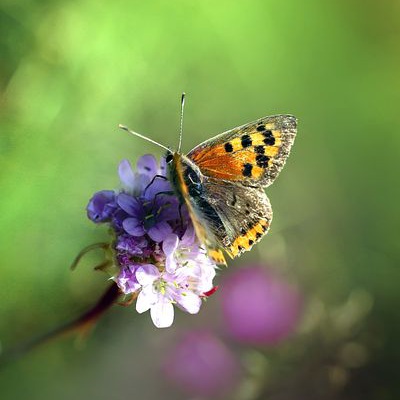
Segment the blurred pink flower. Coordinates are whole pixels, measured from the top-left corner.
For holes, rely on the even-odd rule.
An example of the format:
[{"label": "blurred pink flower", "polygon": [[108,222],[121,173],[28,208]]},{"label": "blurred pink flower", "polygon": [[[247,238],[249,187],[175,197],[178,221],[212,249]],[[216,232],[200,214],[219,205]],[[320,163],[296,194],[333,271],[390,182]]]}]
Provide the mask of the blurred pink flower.
[{"label": "blurred pink flower", "polygon": [[293,332],[297,325],[302,309],[302,297],[297,288],[275,273],[260,266],[252,266],[233,272],[220,286],[220,293],[224,320],[227,333],[235,340],[250,344],[269,345],[276,345]]},{"label": "blurred pink flower", "polygon": [[168,356],[164,368],[165,375],[169,381],[192,396],[210,397],[214,398],[229,393],[234,387],[239,375],[239,366],[237,361],[233,354],[218,338],[208,331],[194,331],[186,334]]}]

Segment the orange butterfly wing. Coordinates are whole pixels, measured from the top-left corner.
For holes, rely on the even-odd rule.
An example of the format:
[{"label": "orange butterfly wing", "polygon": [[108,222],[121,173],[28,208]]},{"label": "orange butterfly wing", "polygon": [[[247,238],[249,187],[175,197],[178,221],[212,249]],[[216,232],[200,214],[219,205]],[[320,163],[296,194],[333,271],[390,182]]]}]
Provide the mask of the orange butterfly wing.
[{"label": "orange butterfly wing", "polygon": [[290,152],[297,130],[297,121],[295,117],[290,115],[276,115],[262,118],[258,120],[225,132],[198,145],[188,154],[188,158],[192,160],[199,168],[203,175],[227,181],[237,181],[249,186],[269,186],[275,179],[283,167]]}]

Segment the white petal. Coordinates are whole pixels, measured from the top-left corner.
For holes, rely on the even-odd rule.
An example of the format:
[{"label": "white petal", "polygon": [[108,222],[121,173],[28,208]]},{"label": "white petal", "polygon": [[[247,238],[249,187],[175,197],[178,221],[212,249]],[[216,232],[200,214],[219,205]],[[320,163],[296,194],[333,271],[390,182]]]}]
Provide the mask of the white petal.
[{"label": "white petal", "polygon": [[153,265],[151,264],[147,264],[140,266],[135,273],[137,281],[143,286],[151,285],[155,280],[159,278],[160,274],[159,270]]},{"label": "white petal", "polygon": [[176,300],[179,306],[183,308],[184,310],[185,311],[191,314],[196,314],[199,312],[201,305],[201,298],[192,292],[191,291],[187,291],[183,293],[182,292],[180,297]]},{"label": "white petal", "polygon": [[164,328],[169,327],[172,325],[174,318],[174,309],[172,303],[163,299],[153,306],[152,306],[150,311],[152,320],[155,326],[159,328]]},{"label": "white petal", "polygon": [[213,280],[215,276],[215,271],[214,269],[210,269],[208,270],[203,272],[203,274],[198,281],[197,291],[200,293],[206,292],[212,289],[213,285]]},{"label": "white petal", "polygon": [[150,286],[149,286],[145,288],[139,293],[136,303],[136,310],[138,313],[142,313],[146,311],[156,304],[158,300],[158,294],[154,292],[152,287]]},{"label": "white petal", "polygon": [[177,267],[177,264],[174,257],[172,255],[166,257],[165,268],[166,266],[166,271],[171,274],[173,274],[175,271]]}]

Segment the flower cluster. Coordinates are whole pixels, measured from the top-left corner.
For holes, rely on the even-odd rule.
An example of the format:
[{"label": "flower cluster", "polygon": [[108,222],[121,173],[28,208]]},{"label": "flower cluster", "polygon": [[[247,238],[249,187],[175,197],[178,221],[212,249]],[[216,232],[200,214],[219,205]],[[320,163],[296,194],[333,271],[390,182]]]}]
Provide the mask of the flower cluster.
[{"label": "flower cluster", "polygon": [[152,155],[145,155],[138,160],[136,171],[132,170],[129,161],[123,160],[119,166],[119,175],[123,188],[118,191],[107,190],[99,191],[91,198],[87,207],[88,218],[96,223],[108,223],[114,236],[113,249],[115,263],[119,270],[112,278],[117,284],[121,292],[136,298],[136,310],[140,313],[149,310],[154,324],[158,327],[167,327],[172,324],[174,316],[174,304],[186,312],[193,314],[198,313],[202,302],[202,298],[213,292],[213,281],[216,266],[208,256],[205,250],[198,241],[185,206],[179,203],[166,176],[166,166],[165,159],[161,159],[160,166]]}]

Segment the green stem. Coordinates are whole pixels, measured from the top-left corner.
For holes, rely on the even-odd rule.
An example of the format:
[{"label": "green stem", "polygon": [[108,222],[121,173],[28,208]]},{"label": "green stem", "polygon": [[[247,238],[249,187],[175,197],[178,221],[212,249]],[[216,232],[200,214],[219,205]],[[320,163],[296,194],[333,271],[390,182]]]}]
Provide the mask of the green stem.
[{"label": "green stem", "polygon": [[84,255],[93,250],[99,248],[105,249],[109,247],[109,244],[107,243],[96,243],[91,245],[90,245],[81,250],[74,260],[71,266],[70,267],[71,270],[74,270],[77,266],[80,261]]}]

